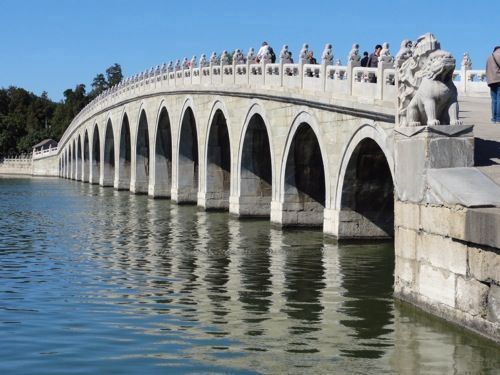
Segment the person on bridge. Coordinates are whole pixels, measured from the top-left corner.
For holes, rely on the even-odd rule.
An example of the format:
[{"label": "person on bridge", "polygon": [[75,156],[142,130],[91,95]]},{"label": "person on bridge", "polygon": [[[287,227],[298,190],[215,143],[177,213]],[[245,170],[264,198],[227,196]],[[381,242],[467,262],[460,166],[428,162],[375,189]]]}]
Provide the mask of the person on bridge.
[{"label": "person on bridge", "polygon": [[[379,44],[377,44],[374,51],[369,57],[367,64],[368,69],[369,68],[377,68],[378,66],[378,62],[380,54],[382,50],[382,46]],[[375,74],[370,74],[369,77],[369,82],[373,83],[377,83],[377,78]]]},{"label": "person on bridge", "polygon": [[266,58],[266,57],[269,52],[269,44],[265,41],[264,41],[261,46],[256,56],[256,62],[259,63]]},{"label": "person on bridge", "polygon": [[369,55],[367,51],[366,50],[363,54],[363,57],[360,62],[362,68],[363,67],[367,67],[368,62],[369,58]]},{"label": "person on bridge", "polygon": [[492,104],[492,117],[491,121],[494,123],[500,123],[500,46],[496,46],[493,51],[493,52],[488,58],[486,66],[486,76],[488,85],[490,89]]}]

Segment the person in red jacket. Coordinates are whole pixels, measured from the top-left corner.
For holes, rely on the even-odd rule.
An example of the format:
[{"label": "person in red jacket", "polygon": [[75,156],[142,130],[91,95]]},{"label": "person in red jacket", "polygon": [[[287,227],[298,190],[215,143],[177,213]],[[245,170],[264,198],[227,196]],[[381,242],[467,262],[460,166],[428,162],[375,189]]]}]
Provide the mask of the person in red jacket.
[{"label": "person in red jacket", "polygon": [[500,46],[496,46],[494,49],[492,54],[488,57],[486,67],[486,73],[487,83],[490,88],[491,97],[492,101],[492,117],[491,121],[494,123],[500,123]]}]

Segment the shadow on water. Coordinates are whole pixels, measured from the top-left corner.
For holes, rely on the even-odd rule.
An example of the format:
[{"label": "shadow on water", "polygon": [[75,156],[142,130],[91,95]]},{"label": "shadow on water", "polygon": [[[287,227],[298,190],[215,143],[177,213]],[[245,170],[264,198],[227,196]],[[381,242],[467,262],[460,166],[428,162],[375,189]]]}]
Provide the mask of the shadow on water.
[{"label": "shadow on water", "polygon": [[433,317],[393,300],[394,249],[391,243],[336,243],[325,239],[321,231],[301,229],[277,230],[264,220],[237,220],[222,212],[204,212],[193,206],[178,206],[167,200],[159,200],[72,181],[19,179],[0,182],[0,341],[0,370],[4,373],[29,372],[35,367],[39,373],[65,372],[75,367],[85,372],[135,372],[139,369],[148,373],[180,372],[251,373],[444,373],[457,372],[486,373],[500,366],[499,347]]}]

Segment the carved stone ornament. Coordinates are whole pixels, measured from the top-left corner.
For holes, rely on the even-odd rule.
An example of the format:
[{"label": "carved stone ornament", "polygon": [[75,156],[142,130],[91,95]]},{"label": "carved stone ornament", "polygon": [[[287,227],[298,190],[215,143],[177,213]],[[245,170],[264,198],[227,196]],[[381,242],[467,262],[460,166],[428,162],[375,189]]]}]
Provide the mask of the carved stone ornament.
[{"label": "carved stone ornament", "polygon": [[233,58],[233,63],[238,64],[236,65],[245,64],[245,58],[241,50],[240,49],[236,49]]},{"label": "carved stone ornament", "polygon": [[328,43],[325,46],[325,47],[322,54],[322,63],[325,65],[333,65],[333,58],[334,60],[333,49],[332,44]]},{"label": "carved stone ornament", "polygon": [[255,63],[256,58],[254,50],[255,49],[251,47],[248,52],[247,55],[247,63],[251,64]]},{"label": "carved stone ornament", "polygon": [[290,52],[288,48],[288,45],[284,44],[280,52],[280,59],[281,63],[285,64],[289,64],[292,63],[292,58]]},{"label": "carved stone ornament", "polygon": [[304,43],[302,48],[300,51],[299,56],[300,60],[302,63],[306,63],[307,62],[308,48],[309,47],[307,43]]},{"label": "carved stone ornament", "polygon": [[462,68],[466,69],[467,70],[471,70],[472,68],[472,61],[469,55],[470,54],[466,52],[463,54],[463,58],[461,64]]},{"label": "carved stone ornament", "polygon": [[432,33],[427,33],[419,38],[411,48],[411,52],[398,53],[397,66],[397,80],[398,90],[397,125],[402,126],[415,126],[426,125],[431,126],[444,124],[459,125],[463,124],[458,118],[457,90],[452,80],[452,76],[455,69],[455,59],[450,53],[440,49],[440,44]]},{"label": "carved stone ornament", "polygon": [[199,66],[200,68],[204,68],[204,67],[208,66],[207,60],[206,58],[206,54],[201,54],[199,62]]},{"label": "carved stone ornament", "polygon": [[351,51],[349,53],[347,61],[356,63],[360,61],[359,50],[359,44],[353,44]]},{"label": "carved stone ornament", "polygon": [[380,55],[378,59],[379,62],[387,63],[392,64],[394,61],[394,59],[389,50],[389,43],[385,42],[382,45],[382,50],[380,51]]}]

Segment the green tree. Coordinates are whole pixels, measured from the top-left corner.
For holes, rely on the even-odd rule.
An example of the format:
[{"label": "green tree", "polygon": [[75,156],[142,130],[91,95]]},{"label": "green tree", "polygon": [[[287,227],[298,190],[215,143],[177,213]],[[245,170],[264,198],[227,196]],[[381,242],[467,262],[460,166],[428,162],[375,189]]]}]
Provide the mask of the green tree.
[{"label": "green tree", "polygon": [[100,73],[94,79],[92,83],[92,90],[90,94],[92,97],[96,97],[108,88],[108,83],[105,78],[104,74]]},{"label": "green tree", "polygon": [[121,64],[116,63],[107,69],[106,68],[106,72],[108,87],[111,87],[121,82],[123,78],[122,69],[120,65]]}]

